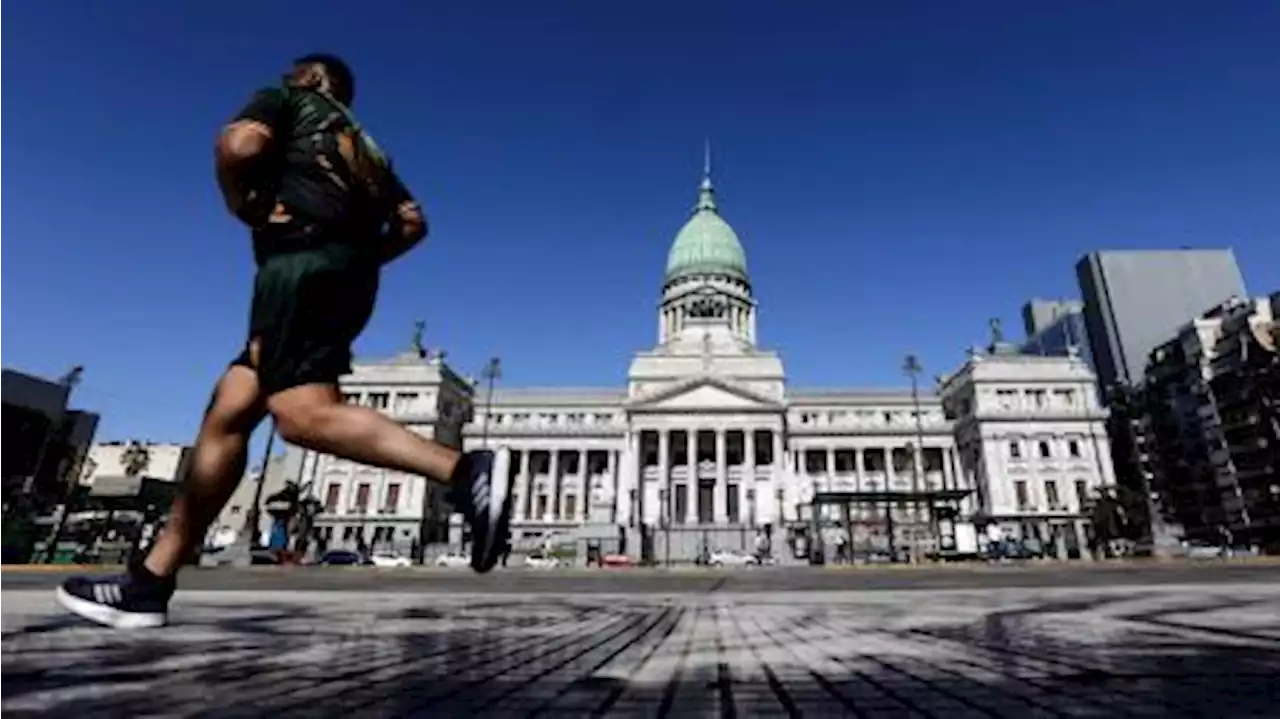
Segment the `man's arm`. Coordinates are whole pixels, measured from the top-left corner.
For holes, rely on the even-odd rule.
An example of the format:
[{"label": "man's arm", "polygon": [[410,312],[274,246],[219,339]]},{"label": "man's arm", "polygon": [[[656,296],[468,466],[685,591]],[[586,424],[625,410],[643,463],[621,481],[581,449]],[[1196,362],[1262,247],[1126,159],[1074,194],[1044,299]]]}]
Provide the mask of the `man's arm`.
[{"label": "man's arm", "polygon": [[269,155],[274,137],[273,129],[284,110],[283,95],[279,89],[260,90],[233,121],[224,126],[217,141],[215,151],[217,180],[226,205],[230,212],[251,226],[262,220],[269,211],[274,198],[262,197],[257,194],[262,191],[260,174]]},{"label": "man's arm", "polygon": [[428,230],[426,218],[420,206],[398,177],[390,172],[393,191],[391,198],[393,209],[388,221],[389,228],[379,259],[385,265],[395,260],[416,246],[427,236]]}]

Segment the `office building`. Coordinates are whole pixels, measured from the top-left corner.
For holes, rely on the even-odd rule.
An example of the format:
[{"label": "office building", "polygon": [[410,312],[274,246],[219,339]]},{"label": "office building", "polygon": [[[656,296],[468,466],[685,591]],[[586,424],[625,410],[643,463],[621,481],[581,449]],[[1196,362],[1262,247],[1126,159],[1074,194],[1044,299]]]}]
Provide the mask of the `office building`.
[{"label": "office building", "polygon": [[1077,263],[1076,270],[1084,306],[1085,325],[1099,382],[1104,389],[1118,382],[1130,386],[1140,383],[1151,351],[1174,335],[1186,323],[1234,296],[1246,296],[1243,278],[1231,249],[1181,249],[1174,250],[1102,251],[1088,254]]}]

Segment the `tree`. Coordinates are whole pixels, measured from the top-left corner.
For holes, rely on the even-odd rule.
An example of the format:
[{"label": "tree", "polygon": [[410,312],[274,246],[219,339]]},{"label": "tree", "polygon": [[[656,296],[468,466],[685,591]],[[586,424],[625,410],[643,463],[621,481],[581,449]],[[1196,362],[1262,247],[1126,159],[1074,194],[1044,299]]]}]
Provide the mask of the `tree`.
[{"label": "tree", "polygon": [[149,448],[133,439],[121,453],[120,462],[124,476],[131,478],[137,478],[150,467],[151,455]]}]

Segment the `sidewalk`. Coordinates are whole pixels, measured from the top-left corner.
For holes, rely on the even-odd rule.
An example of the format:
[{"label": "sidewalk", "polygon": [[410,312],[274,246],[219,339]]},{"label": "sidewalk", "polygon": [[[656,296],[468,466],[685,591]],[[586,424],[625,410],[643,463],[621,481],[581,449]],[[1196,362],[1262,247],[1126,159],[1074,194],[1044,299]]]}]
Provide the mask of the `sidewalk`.
[{"label": "sidewalk", "polygon": [[1161,716],[1176,712],[1215,717],[1262,716],[1274,711],[1272,682],[1280,672],[1280,631],[1273,626],[1280,585],[1225,585],[1193,588],[1029,589],[989,592],[835,593],[818,596],[776,591],[754,595],[654,597],[440,595],[426,592],[186,592],[174,603],[171,627],[135,633],[102,630],[60,613],[46,591],[5,591],[2,705],[5,715],[214,716],[537,716],[713,716],[896,717]]}]

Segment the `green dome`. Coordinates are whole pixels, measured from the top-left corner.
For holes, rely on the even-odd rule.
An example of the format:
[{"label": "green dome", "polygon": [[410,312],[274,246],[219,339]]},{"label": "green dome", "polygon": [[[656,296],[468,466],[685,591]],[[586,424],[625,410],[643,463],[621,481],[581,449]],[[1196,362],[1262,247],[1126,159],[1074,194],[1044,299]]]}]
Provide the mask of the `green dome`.
[{"label": "green dome", "polygon": [[747,276],[745,253],[737,235],[718,213],[714,199],[714,192],[709,176],[701,184],[698,203],[693,215],[678,233],[669,251],[666,269],[666,282],[692,274],[720,274],[734,276],[745,280]]}]

